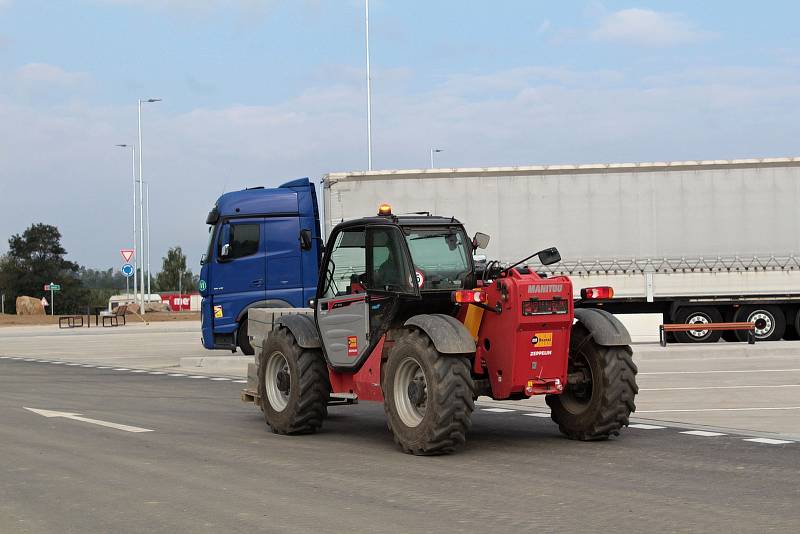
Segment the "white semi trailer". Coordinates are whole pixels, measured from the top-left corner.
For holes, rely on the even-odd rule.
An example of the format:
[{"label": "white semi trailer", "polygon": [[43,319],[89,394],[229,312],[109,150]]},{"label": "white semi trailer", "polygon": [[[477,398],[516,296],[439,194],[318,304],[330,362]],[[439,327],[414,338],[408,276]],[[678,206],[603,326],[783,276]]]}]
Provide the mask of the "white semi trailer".
[{"label": "white semi trailer", "polygon": [[[327,232],[338,222],[374,213],[379,203],[390,203],[395,213],[425,212],[455,215],[471,232],[481,231],[491,235],[487,258],[512,263],[548,245],[558,246],[564,260],[552,270],[573,277],[576,288],[603,285],[614,287],[614,297],[596,304],[614,313],[663,313],[665,323],[698,323],[698,330],[675,334],[679,342],[716,342],[722,333],[702,329],[702,323],[726,321],[754,321],[757,340],[800,339],[800,158],[763,159],[511,167],[375,171],[326,174],[323,179],[324,215]],[[747,333],[725,333],[726,340],[744,340]]]}]

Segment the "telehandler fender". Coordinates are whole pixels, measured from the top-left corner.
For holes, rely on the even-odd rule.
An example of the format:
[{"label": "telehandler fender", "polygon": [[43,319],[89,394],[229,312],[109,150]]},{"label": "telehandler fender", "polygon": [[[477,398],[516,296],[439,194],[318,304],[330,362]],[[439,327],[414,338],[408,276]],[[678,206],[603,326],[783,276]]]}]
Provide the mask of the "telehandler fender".
[{"label": "telehandler fender", "polygon": [[579,308],[574,311],[576,320],[584,325],[598,345],[609,347],[630,345],[631,341],[630,335],[624,325],[614,316],[606,311],[592,308]]},{"label": "telehandler fender", "polygon": [[292,334],[301,348],[308,349],[320,348],[321,344],[314,321],[313,316],[309,315],[295,314],[288,314],[275,319],[275,325],[281,325],[287,328]]},{"label": "telehandler fender", "polygon": [[421,314],[412,317],[405,322],[404,326],[414,326],[422,330],[432,341],[436,350],[442,354],[470,354],[475,352],[476,348],[475,341],[465,326],[458,320],[450,316],[442,314]]}]

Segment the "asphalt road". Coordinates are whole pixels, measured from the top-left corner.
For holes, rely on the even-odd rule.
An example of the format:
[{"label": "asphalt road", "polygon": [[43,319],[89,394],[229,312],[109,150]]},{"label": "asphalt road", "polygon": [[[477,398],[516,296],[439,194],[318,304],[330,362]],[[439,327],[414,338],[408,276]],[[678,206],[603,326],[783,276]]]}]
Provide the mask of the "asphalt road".
[{"label": "asphalt road", "polygon": [[[237,400],[241,384],[211,379],[0,359],[0,532],[372,532],[599,531],[609,529],[630,531],[797,532],[800,527],[800,442],[777,445],[745,441],[741,435],[706,436],[682,434],[683,428],[627,429],[619,439],[597,443],[580,443],[562,439],[549,419],[508,412],[476,411],[467,447],[456,455],[430,458],[408,456],[396,450],[387,432],[381,406],[373,404],[333,407],[322,431],[314,436],[286,437],[269,433],[258,410]],[[76,413],[88,418],[151,430],[137,433],[64,418],[46,418],[23,407]]]}]

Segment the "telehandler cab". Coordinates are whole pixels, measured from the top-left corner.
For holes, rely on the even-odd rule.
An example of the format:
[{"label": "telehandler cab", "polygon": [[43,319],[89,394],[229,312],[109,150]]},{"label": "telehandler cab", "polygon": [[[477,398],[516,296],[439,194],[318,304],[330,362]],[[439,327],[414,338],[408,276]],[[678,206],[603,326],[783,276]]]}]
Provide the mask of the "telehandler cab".
[{"label": "telehandler cab", "polygon": [[[561,261],[556,248],[546,249],[507,268],[492,261],[479,273],[474,266],[473,252],[488,245],[489,236],[479,233],[471,240],[457,219],[427,215],[395,216],[388,205],[382,205],[377,216],[344,222],[334,228],[326,247],[316,295],[306,312],[251,309],[249,331],[257,355],[254,382],[242,397],[260,404],[267,424],[278,434],[312,433],[321,428],[329,403],[367,400],[383,402],[389,428],[403,452],[421,455],[449,453],[464,444],[475,402],[480,394],[496,399],[523,399],[543,393],[562,434],[577,440],[605,440],[627,426],[637,389],[629,335],[616,318],[600,309],[574,309],[572,283],[566,276],[544,277],[522,264],[536,255],[543,265]],[[587,288],[585,295],[604,293],[611,288]]]}]

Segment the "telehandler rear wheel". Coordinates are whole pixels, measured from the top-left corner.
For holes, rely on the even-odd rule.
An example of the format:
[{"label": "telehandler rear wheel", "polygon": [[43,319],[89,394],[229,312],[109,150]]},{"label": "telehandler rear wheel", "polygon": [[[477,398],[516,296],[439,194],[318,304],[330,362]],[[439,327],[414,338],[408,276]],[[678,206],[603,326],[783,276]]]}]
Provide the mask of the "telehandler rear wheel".
[{"label": "telehandler rear wheel", "polygon": [[258,387],[265,420],[275,434],[293,434],[314,433],[320,428],[327,413],[327,403],[331,389],[326,365],[320,350],[301,348],[289,330],[282,327],[270,333],[259,357],[258,375]]},{"label": "telehandler rear wheel", "polygon": [[634,398],[638,390],[635,378],[637,368],[633,361],[631,347],[605,347],[597,344],[583,325],[577,323],[572,332],[568,368],[568,383],[562,395],[546,395],[546,401],[551,409],[551,417],[559,426],[560,431],[569,438],[586,441],[607,439],[612,435],[618,435],[621,428],[628,425],[630,412],[635,411]]},{"label": "telehandler rear wheel", "polygon": [[471,425],[471,414],[474,409],[473,394],[474,385],[470,373],[469,360],[464,356],[438,354],[429,337],[417,330],[413,330],[397,341],[391,351],[385,364],[383,375],[384,405],[388,426],[396,442],[404,452],[417,455],[433,455],[450,453],[465,443],[466,434]]}]

